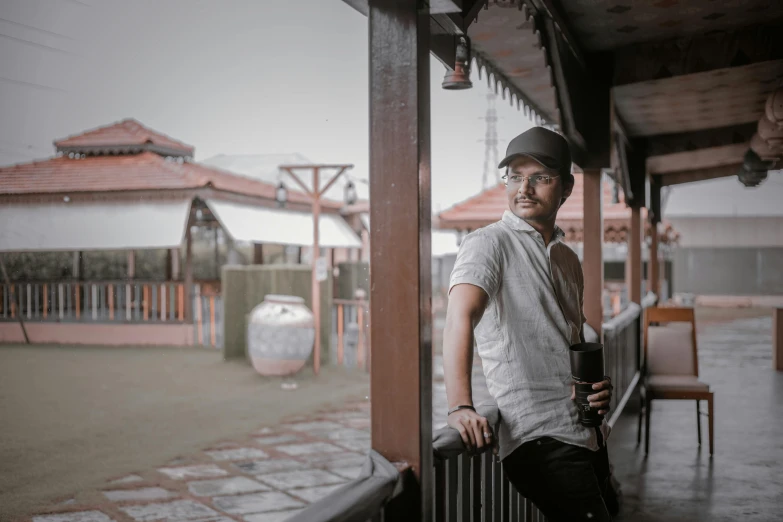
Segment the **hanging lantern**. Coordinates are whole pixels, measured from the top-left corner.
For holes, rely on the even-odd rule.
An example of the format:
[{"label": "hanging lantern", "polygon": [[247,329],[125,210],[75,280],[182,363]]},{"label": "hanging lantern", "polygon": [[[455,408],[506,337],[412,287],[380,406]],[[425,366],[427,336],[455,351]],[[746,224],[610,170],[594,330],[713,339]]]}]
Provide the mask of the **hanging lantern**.
[{"label": "hanging lantern", "polygon": [[346,205],[353,205],[357,200],[357,192],[354,183],[349,179],[344,188],[344,201]]},{"label": "hanging lantern", "polygon": [[750,149],[746,152],[738,177],[739,181],[746,187],[755,187],[761,184],[767,177],[767,172],[772,165],[771,162],[763,161],[754,150]]},{"label": "hanging lantern", "polygon": [[470,79],[470,62],[471,56],[469,39],[465,36],[460,36],[456,49],[454,71],[447,70],[442,84],[442,88],[448,90],[460,90],[472,88],[472,83]]},{"label": "hanging lantern", "polygon": [[281,181],[277,187],[276,192],[275,198],[279,207],[282,208],[286,205],[288,197],[288,192],[286,187],[282,181]]}]

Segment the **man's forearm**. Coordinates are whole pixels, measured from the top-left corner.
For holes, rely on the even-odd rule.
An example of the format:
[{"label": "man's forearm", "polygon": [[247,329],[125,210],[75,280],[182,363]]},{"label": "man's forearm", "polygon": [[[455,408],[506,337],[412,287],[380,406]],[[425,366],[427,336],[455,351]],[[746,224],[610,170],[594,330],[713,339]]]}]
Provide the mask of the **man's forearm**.
[{"label": "man's forearm", "polygon": [[444,332],[443,349],[443,357],[444,375],[447,399],[449,409],[461,405],[472,405],[472,385],[471,381],[474,339],[472,321],[468,320],[456,320],[448,317]]}]

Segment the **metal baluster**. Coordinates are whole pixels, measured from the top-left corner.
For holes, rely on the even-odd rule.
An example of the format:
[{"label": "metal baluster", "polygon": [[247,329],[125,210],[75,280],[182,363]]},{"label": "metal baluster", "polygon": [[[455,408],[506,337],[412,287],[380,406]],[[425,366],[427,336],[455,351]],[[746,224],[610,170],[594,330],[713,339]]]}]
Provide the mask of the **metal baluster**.
[{"label": "metal baluster", "polygon": [[459,483],[458,464],[458,458],[449,458],[446,464],[447,474],[447,499],[446,520],[449,522],[458,522],[459,519],[458,514],[458,487]]},{"label": "metal baluster", "polygon": [[59,283],[57,291],[58,302],[59,314],[59,320],[62,321],[64,317],[64,287],[62,283]]},{"label": "metal baluster", "polygon": [[469,519],[473,522],[480,522],[481,520],[482,505],[483,501],[482,492],[482,455],[472,457],[470,460],[471,466],[471,500],[472,512]]},{"label": "metal baluster", "polygon": [[471,493],[472,495],[471,480],[470,457],[467,453],[463,453],[459,458],[459,510],[460,516],[459,518],[461,522],[469,522],[471,511]]},{"label": "metal baluster", "polygon": [[151,287],[151,294],[150,298],[151,302],[151,308],[150,319],[154,320],[158,317],[157,312],[158,314],[158,285],[154,284]]},{"label": "metal baluster", "polygon": [[27,315],[27,319],[31,319],[32,313],[31,304],[32,298],[31,300],[32,294],[32,285],[28,283],[26,286]]},{"label": "metal baluster", "polygon": [[133,284],[135,316],[136,321],[140,322],[142,318],[141,305],[141,298],[142,294],[141,285],[137,284]]},{"label": "metal baluster", "polygon": [[446,522],[446,461],[436,458],[434,468],[434,484],[433,507],[433,520],[436,522]]},{"label": "metal baluster", "polygon": [[160,320],[166,323],[166,282],[159,286],[160,294]]},{"label": "metal baluster", "polygon": [[491,522],[492,518],[492,462],[495,458],[492,452],[486,452],[482,455],[481,476],[481,491],[482,497],[481,522]]},{"label": "metal baluster", "polygon": [[496,459],[492,459],[492,518],[493,522],[501,522],[503,517],[502,500],[502,492],[503,476],[500,462]]},{"label": "metal baluster", "polygon": [[97,321],[98,313],[98,287],[96,283],[91,286],[91,295],[92,317],[93,321]]}]

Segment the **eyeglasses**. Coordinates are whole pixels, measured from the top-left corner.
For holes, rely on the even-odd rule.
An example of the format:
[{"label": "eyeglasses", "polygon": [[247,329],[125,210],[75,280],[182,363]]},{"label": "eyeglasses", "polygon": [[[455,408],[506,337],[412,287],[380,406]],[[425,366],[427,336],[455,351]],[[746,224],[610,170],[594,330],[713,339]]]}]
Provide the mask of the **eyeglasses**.
[{"label": "eyeglasses", "polygon": [[504,175],[502,178],[506,185],[514,187],[515,186],[521,186],[525,179],[527,179],[530,187],[535,187],[539,185],[549,185],[554,178],[561,177],[558,175],[536,174],[527,177],[515,174],[509,175]]}]

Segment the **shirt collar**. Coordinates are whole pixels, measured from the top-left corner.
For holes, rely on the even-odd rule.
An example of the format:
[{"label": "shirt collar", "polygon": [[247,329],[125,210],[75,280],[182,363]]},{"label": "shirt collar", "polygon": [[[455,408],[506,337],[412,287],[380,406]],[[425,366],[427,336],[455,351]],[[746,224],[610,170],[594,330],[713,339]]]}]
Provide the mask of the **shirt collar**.
[{"label": "shirt collar", "polygon": [[[513,229],[518,231],[530,233],[538,233],[531,225],[511,212],[510,210],[506,210],[503,215],[502,220]],[[552,243],[561,240],[565,235],[564,231],[555,225],[554,233],[552,239]]]}]

